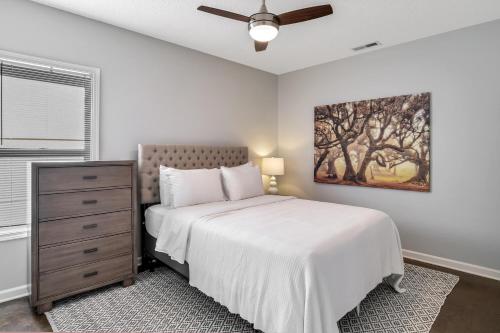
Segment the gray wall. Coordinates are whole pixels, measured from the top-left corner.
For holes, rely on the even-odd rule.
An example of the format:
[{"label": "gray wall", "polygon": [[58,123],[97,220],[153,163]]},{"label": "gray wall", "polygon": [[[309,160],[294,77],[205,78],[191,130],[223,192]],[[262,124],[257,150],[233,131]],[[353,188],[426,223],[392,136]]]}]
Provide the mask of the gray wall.
[{"label": "gray wall", "polygon": [[[282,190],[305,197],[377,208],[388,212],[399,226],[404,248],[500,269],[500,219],[497,214],[500,195],[499,160],[498,146],[500,142],[500,69],[498,36],[500,32],[500,22],[487,24],[284,75],[279,78],[279,90],[276,76],[94,21],[22,0],[0,0],[0,49],[101,68],[101,159],[135,159],[137,143],[179,143],[244,144],[249,146],[253,156],[269,154],[276,150],[279,130],[280,154],[286,158],[287,174],[282,180]],[[312,183],[313,157],[313,109],[315,105],[416,92],[432,91],[432,194],[317,184]],[[5,289],[25,286],[26,282],[26,240],[0,241],[0,254],[0,271],[9,270],[0,277],[0,299]]]},{"label": "gray wall", "polygon": [[[493,268],[500,269],[500,152],[500,21],[485,24],[338,61],[279,76],[279,152],[287,161],[286,175],[281,181],[281,189],[286,192],[313,199],[370,207],[388,212],[395,221],[401,234],[403,247],[407,249]],[[432,91],[432,162],[432,193],[423,193],[313,183],[313,106],[419,92]]]},{"label": "gray wall", "polygon": [[[0,0],[0,49],[23,54],[89,66],[101,68],[101,97],[100,142],[101,159],[136,159],[137,143],[210,144],[248,145],[252,157],[269,154],[277,150],[277,76],[118,28],[24,0]],[[26,285],[26,251],[19,251],[27,242],[12,240],[0,243],[0,271],[10,270],[9,275],[0,274],[0,299],[3,290]]]},{"label": "gray wall", "polygon": [[248,145],[252,152],[271,152],[277,147],[277,76],[264,72],[105,24],[24,0],[0,0],[0,49],[35,56],[101,68],[101,131],[100,146],[102,159],[121,159],[136,158],[137,143],[172,143],[241,144]]}]

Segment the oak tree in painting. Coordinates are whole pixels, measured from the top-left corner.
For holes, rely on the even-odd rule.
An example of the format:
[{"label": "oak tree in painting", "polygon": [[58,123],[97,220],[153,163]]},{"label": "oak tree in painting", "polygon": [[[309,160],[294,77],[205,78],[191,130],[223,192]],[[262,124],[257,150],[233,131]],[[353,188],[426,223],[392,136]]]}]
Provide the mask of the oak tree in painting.
[{"label": "oak tree in painting", "polygon": [[406,95],[362,101],[319,106],[315,107],[315,154],[314,181],[324,183],[355,185],[419,191],[430,191],[430,92],[421,94]]}]

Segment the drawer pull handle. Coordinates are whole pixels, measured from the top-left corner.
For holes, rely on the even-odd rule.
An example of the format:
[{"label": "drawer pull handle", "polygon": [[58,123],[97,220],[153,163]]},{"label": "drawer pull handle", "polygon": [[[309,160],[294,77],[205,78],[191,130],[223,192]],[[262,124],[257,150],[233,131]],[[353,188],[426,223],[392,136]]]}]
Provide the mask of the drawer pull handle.
[{"label": "drawer pull handle", "polygon": [[83,199],[82,204],[86,205],[91,204],[97,204],[98,201],[96,200],[84,200]]},{"label": "drawer pull handle", "polygon": [[85,249],[83,252],[86,254],[91,254],[89,253],[97,252],[98,250],[97,246],[96,248]]},{"label": "drawer pull handle", "polygon": [[90,229],[97,228],[98,225],[95,223],[94,224],[90,224],[86,225],[83,226],[83,229]]},{"label": "drawer pull handle", "polygon": [[96,175],[89,175],[81,177],[84,179],[82,180],[94,180],[98,178]]},{"label": "drawer pull handle", "polygon": [[83,276],[84,278],[88,278],[94,276],[96,276],[98,273],[98,271],[94,271],[94,272],[85,273]]}]

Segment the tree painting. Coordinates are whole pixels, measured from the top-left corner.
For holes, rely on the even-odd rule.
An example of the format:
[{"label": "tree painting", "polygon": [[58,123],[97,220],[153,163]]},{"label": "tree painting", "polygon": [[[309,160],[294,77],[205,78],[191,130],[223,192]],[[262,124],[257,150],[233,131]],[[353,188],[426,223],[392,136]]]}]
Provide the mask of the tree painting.
[{"label": "tree painting", "polygon": [[430,188],[430,93],[417,94],[319,106],[315,107],[315,133],[314,178],[315,182],[323,183],[353,185],[428,192]]}]

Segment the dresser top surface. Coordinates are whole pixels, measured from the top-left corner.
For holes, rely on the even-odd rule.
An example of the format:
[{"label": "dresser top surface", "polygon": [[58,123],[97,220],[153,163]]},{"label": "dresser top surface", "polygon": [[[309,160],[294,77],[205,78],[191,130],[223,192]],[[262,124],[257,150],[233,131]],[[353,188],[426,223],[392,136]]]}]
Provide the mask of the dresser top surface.
[{"label": "dresser top surface", "polygon": [[31,164],[32,168],[45,168],[49,167],[51,168],[62,167],[60,168],[69,167],[89,167],[110,166],[114,165],[119,166],[129,166],[136,165],[137,161],[133,160],[114,160],[110,161],[92,161],[70,162],[32,162]]}]

